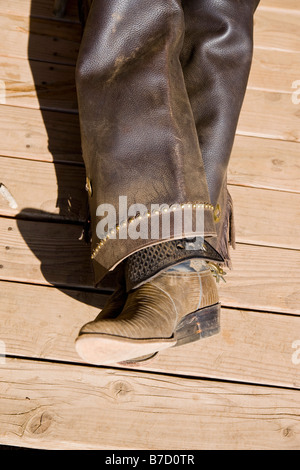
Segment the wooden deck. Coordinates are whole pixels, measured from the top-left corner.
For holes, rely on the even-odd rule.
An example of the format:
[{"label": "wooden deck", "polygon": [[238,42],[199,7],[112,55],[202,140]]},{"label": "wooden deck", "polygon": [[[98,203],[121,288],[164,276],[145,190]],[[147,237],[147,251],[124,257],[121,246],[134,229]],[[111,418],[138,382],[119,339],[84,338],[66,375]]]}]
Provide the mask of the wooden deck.
[{"label": "wooden deck", "polygon": [[79,239],[85,214],[84,168],[81,157],[74,73],[81,31],[77,18],[76,3],[70,0],[66,16],[62,19],[52,17],[52,0],[12,0],[2,3],[0,19],[0,181],[13,197],[10,201],[0,194],[0,313],[0,444],[32,448],[57,449],[186,449],[300,449],[300,144],[300,23],[300,0],[262,0],[255,18],[255,48],[252,70],[239,124],[229,171],[230,190],[234,199],[238,248],[232,253],[234,269],[227,274],[227,283],[219,286],[222,305],[222,334],[206,340],[161,353],[157,359],[143,368],[95,367],[81,363],[74,349],[74,341],[81,325],[94,318],[107,298],[107,293],[94,290],[88,246]]}]

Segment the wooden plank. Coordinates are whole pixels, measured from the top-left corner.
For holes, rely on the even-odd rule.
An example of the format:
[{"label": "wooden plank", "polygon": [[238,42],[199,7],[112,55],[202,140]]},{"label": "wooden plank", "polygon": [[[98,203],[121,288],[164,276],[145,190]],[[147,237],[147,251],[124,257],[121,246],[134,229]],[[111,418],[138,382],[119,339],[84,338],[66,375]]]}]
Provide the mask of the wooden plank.
[{"label": "wooden plank", "polygon": [[293,103],[292,98],[290,94],[275,92],[267,92],[263,90],[258,90],[250,89],[246,93],[238,125],[237,133],[240,135],[248,135],[267,138],[300,142],[300,127],[299,123],[300,119],[299,107]]},{"label": "wooden plank", "polygon": [[[57,113],[53,111],[44,111],[0,105],[1,145],[1,154],[8,156],[18,156],[27,158],[51,161],[59,159],[65,160],[78,161],[78,154],[80,154],[80,133],[78,116],[67,113]],[[243,106],[237,131],[237,135],[243,135],[299,142],[300,138],[298,106],[293,103],[289,94],[283,93],[267,92],[260,90],[248,90]],[[47,146],[49,138],[50,152]],[[55,155],[51,155],[51,150]]]},{"label": "wooden plank", "polygon": [[19,445],[37,448],[58,449],[168,449],[235,449],[300,449],[299,396],[298,391],[256,386],[252,386],[125,371],[48,363],[8,359],[5,365],[1,365],[0,439],[2,444]]},{"label": "wooden plank", "polygon": [[[221,316],[221,333],[205,340],[161,352],[154,360],[138,369],[186,376],[205,377],[260,384],[300,388],[300,381],[297,346],[297,342],[300,338],[300,317],[287,315],[228,309],[222,307]],[[74,349],[74,342],[82,325],[96,317],[109,296],[100,293],[5,282],[0,282],[1,303],[0,308],[1,317],[0,336],[5,345],[5,351],[8,356],[27,357],[64,362],[82,362]]]},{"label": "wooden plank", "polygon": [[[23,16],[28,17],[36,17],[52,19],[57,19],[53,13],[53,9],[54,1],[44,0],[10,0],[9,2],[5,2],[1,6],[1,10],[2,14],[6,13],[6,14]],[[67,21],[78,22],[78,9],[76,0],[68,0],[65,15],[59,19],[63,21]]]},{"label": "wooden plank", "polygon": [[0,43],[5,44],[5,48],[1,54],[2,56],[15,57],[46,61],[53,63],[70,64],[75,64],[77,58],[81,36],[81,26],[73,23],[63,22],[56,20],[50,20],[39,18],[28,18],[16,15],[0,15]]},{"label": "wooden plank", "polygon": [[248,188],[230,185],[228,188],[233,198],[237,241],[241,243],[247,243],[296,249],[300,249],[300,225],[297,220],[300,220],[300,195],[298,194],[254,188]]},{"label": "wooden plank", "polygon": [[251,69],[248,84],[248,88],[254,88],[280,92],[291,93],[295,92],[295,88],[292,88],[292,84],[300,78],[299,52],[294,52],[268,49],[264,48],[256,48],[254,51]]},{"label": "wooden plank", "polygon": [[299,304],[300,296],[299,282],[300,282],[298,267],[300,267],[300,252],[295,250],[284,249],[251,245],[237,244],[237,250],[231,250],[233,269],[228,272],[226,284],[222,283],[219,290],[221,300],[224,306],[230,306],[238,308],[245,308],[277,312],[296,313],[300,312]]},{"label": "wooden plank", "polygon": [[299,35],[300,21],[300,15],[292,11],[286,10],[282,11],[268,8],[261,8],[257,10],[254,19],[254,47],[260,47],[299,52],[300,50],[300,39]]},{"label": "wooden plank", "polygon": [[68,66],[37,61],[29,61],[25,59],[6,57],[0,57],[0,79],[2,84],[1,99],[2,104],[35,108],[63,110],[73,112],[77,112],[77,100],[75,82],[75,70],[73,66]]},{"label": "wooden plank", "polygon": [[0,136],[1,140],[0,151],[1,155],[18,157],[38,160],[60,162],[78,162],[82,163],[81,150],[80,131],[78,115],[66,113],[50,111],[41,111],[39,110],[0,105]]},{"label": "wooden plank", "polygon": [[[24,16],[34,16],[48,18],[53,18],[53,3],[46,0],[12,0],[4,3],[1,9],[3,13],[16,14]],[[268,8],[278,8],[284,10],[294,10],[299,13],[299,4],[298,0],[261,0],[258,9],[258,13],[261,9]],[[78,21],[77,8],[77,0],[69,0],[67,3],[66,15],[62,19],[70,21]]]},{"label": "wooden plank", "polygon": [[299,13],[299,4],[298,0],[261,0],[259,5],[259,9],[267,7],[270,8],[275,8],[286,9],[295,10]]},{"label": "wooden plank", "polygon": [[299,182],[299,142],[282,141],[236,135],[231,157],[228,170],[228,182],[232,184],[272,189],[299,193],[300,189]]},{"label": "wooden plank", "polygon": [[[62,22],[58,20],[49,20],[42,18],[29,18],[17,15],[3,13],[0,19],[0,41],[6,45],[5,50],[2,55],[13,57],[20,57],[38,60],[44,60],[59,63],[75,64],[76,59],[81,38],[81,25],[68,22]],[[300,15],[296,15],[293,11],[285,11],[283,15],[282,12],[270,9],[259,9],[255,16],[255,47],[260,47],[299,52],[300,48],[300,41],[298,32],[300,25]]]},{"label": "wooden plank", "polygon": [[300,337],[300,317],[280,314],[275,314],[222,308],[221,311],[221,333],[199,342],[161,352],[145,369],[193,376],[206,377],[260,384],[278,385],[299,388],[300,382],[299,365]]},{"label": "wooden plank", "polygon": [[26,282],[35,282],[43,284],[51,284],[79,286],[93,287],[93,277],[90,259],[90,247],[80,238],[83,228],[79,225],[60,224],[56,223],[30,222],[24,220],[2,219],[1,224],[2,228],[0,265],[1,279],[18,280]]},{"label": "wooden plank", "polygon": [[[11,207],[8,200],[0,195],[0,214],[13,217],[18,215],[23,217],[51,219],[64,219],[83,222],[86,218],[87,206],[87,199],[85,189],[85,168],[76,166],[59,164],[53,164],[20,159],[0,157],[1,181],[9,191],[16,203],[17,207]],[[299,249],[300,231],[300,203],[300,195],[297,194],[228,185],[233,198],[236,223],[236,237],[238,242],[281,247],[286,248]],[[276,214],[276,223],[274,223],[274,214]],[[286,227],[291,227],[287,231]]]},{"label": "wooden plank", "polygon": [[0,325],[1,339],[5,344],[6,355],[10,355],[71,362],[82,362],[74,349],[74,342],[82,325],[95,317],[103,307],[108,298],[108,294],[104,294],[96,291],[90,292],[83,290],[74,290],[19,283],[0,281],[1,302],[0,309],[3,320]]},{"label": "wooden plank", "polygon": [[[27,374],[21,375],[12,362],[6,364],[6,378],[2,382],[6,394],[2,400],[3,410],[2,420],[0,415],[4,442],[33,447],[43,446],[53,448],[62,447],[81,448],[99,448],[99,441],[101,448],[116,448],[114,443],[116,439],[120,448],[130,448],[137,443],[142,448],[148,445],[152,448],[157,448],[158,437],[149,432],[150,425],[163,434],[166,442],[174,443],[173,434],[169,435],[170,423],[170,416],[177,415],[180,408],[179,419],[174,429],[171,421],[172,432],[176,433],[175,439],[184,432],[184,440],[180,439],[185,449],[191,445],[199,438],[203,448],[221,446],[227,447],[229,441],[229,448],[272,448],[299,448],[299,404],[294,405],[294,400],[290,401],[291,395],[284,397],[285,390],[271,388],[271,393],[264,387],[251,387],[251,392],[240,393],[237,400],[237,388],[227,389],[220,394],[219,390],[214,389],[213,402],[211,391],[204,388],[201,381],[194,379],[189,388],[191,395],[182,392],[180,387],[174,385],[168,376],[159,375],[160,379],[164,381],[165,392],[161,392],[161,385],[157,393],[158,384],[157,376],[150,374],[137,374],[142,377],[142,382],[138,382],[138,392],[139,400],[137,405],[135,397],[131,400],[131,394],[137,387],[131,387],[132,383],[127,381],[124,377],[127,372],[119,373],[120,382],[114,394],[109,394],[111,382],[96,381],[95,372],[104,371],[98,368],[84,368],[86,373],[91,371],[88,383],[80,376],[71,375],[71,380],[65,382],[66,374],[61,371],[48,374],[49,369],[43,373],[30,365],[26,370]],[[168,351],[159,356],[155,364],[151,364],[147,369],[157,371],[161,374],[168,372],[198,377],[199,375],[221,379],[232,380],[252,381],[258,383],[295,387],[299,387],[299,378],[298,367],[292,360],[292,355],[296,352],[293,346],[295,339],[299,340],[299,317],[272,314],[259,312],[223,309],[223,327],[221,335],[210,339],[205,343],[199,343]],[[6,289],[3,296],[8,303],[3,305],[5,312],[5,320],[4,326],[7,336],[6,346],[12,345],[8,349],[8,353],[15,351],[23,355],[30,353],[29,336],[35,353],[47,358],[53,353],[53,358],[62,357],[66,352],[65,347],[71,351],[71,338],[74,338],[76,321],[79,321],[79,315],[96,311],[99,307],[98,300],[104,296],[97,294],[96,305],[90,305],[90,296],[96,296],[95,292],[91,293],[87,291],[72,291],[74,296],[70,295],[70,290],[60,291],[50,287],[3,282],[6,286],[10,285],[10,298]],[[228,274],[228,284],[220,287],[222,300],[227,298],[230,304],[233,298],[238,304],[244,295],[242,302],[248,303],[248,309],[256,297],[254,308],[258,308],[262,305],[264,310],[273,309],[278,312],[297,313],[293,306],[299,306],[299,264],[298,253],[293,250],[281,250],[278,257],[278,249],[269,249],[261,247],[263,251],[257,252],[256,248],[238,244],[238,251],[233,254],[234,272]],[[274,158],[275,141],[265,139],[251,138],[254,147],[257,145],[257,155],[264,155],[263,159],[254,165],[250,155],[253,147],[247,148],[243,155],[248,155],[247,163],[253,163],[246,173],[250,173],[248,180],[252,181],[253,186],[259,186],[266,178],[261,172],[265,165],[271,165],[270,176],[266,177],[270,185],[282,185],[282,190],[300,192],[297,183],[297,172],[298,168],[296,160],[298,133],[294,139],[293,127],[287,125],[290,118],[294,119],[288,108],[284,104],[285,115],[283,124],[276,122],[275,129],[280,140],[287,130],[292,132],[292,138],[290,142],[281,142],[279,153]],[[76,280],[74,284],[75,272],[68,260],[66,269],[57,263],[63,251],[60,237],[56,231],[54,244],[50,241],[45,242],[51,231],[44,228],[41,233],[33,232],[35,225],[27,233],[31,232],[30,246],[34,247],[39,257],[43,253],[48,255],[40,258],[44,267],[43,273],[47,275],[49,279],[54,278],[54,270],[63,271],[59,276],[58,284],[68,285],[77,285]],[[244,237],[242,241],[249,241],[269,225],[275,230],[274,216],[270,211],[272,204],[271,192],[267,194],[267,212],[266,221],[256,219],[254,212],[244,216],[245,211],[249,209],[243,196],[245,188],[232,188],[233,196],[237,206],[236,212],[238,231],[238,237]],[[292,244],[296,234],[291,233],[284,227],[295,227],[290,222],[293,206],[298,207],[296,195],[285,194],[279,209],[276,206],[276,211],[280,216],[281,224],[280,233],[271,232],[270,237],[272,243],[276,245],[278,240],[286,237]],[[263,73],[264,62],[260,62],[260,68],[255,69],[249,83],[250,88],[271,89],[266,87],[271,69]],[[291,63],[286,75],[283,71],[284,61],[277,63],[276,73],[285,78],[284,87],[275,90],[291,95],[288,89],[288,82],[297,71],[296,62]],[[33,94],[18,96],[20,90],[16,86],[17,79],[10,82],[11,97],[16,100],[12,104],[17,104],[19,99],[28,99],[26,106],[30,106],[30,99],[34,98]],[[34,269],[38,264],[25,263],[24,251],[20,260],[16,257],[22,266],[24,273],[29,265],[29,274],[26,274],[29,281],[40,276]],[[58,160],[71,161],[74,156],[69,153],[65,156],[54,140],[50,138],[50,148],[53,152],[51,140],[54,145],[54,159]],[[39,208],[39,212],[47,217],[49,211],[53,211],[55,216],[54,197],[47,205]],[[44,100],[43,106],[47,107],[47,99],[50,107],[54,104],[47,93],[55,86],[50,85],[50,89],[46,91],[41,88],[39,92]],[[298,48],[297,42],[291,39],[295,29],[292,24],[292,34],[289,38],[285,36],[282,42],[284,48],[291,44]],[[75,319],[61,314],[65,301],[69,306],[69,311],[75,310]],[[252,200],[259,204],[266,191],[254,191]],[[249,107],[247,111],[253,116],[250,126],[255,136],[259,125],[255,126],[253,108]],[[64,97],[58,94],[55,106],[59,109],[64,109]],[[55,130],[57,136],[69,152],[73,143],[64,143],[65,136],[61,135]],[[23,291],[19,297],[19,287],[34,289],[36,294],[26,295]],[[282,87],[282,79],[278,80],[276,76],[268,86]],[[116,406],[111,400],[119,401],[121,399],[126,402],[125,409]],[[191,400],[195,401],[195,383],[197,391],[202,400],[195,406]],[[243,172],[246,168],[242,166],[237,183],[243,185]],[[237,140],[246,145],[250,138],[238,135]],[[41,159],[45,157],[52,161],[52,153],[47,148]],[[7,243],[0,252],[8,254],[11,248]],[[105,400],[110,402],[111,412],[103,401],[101,395],[105,393]],[[201,430],[208,429],[208,433],[202,437],[199,433],[199,421]],[[284,213],[284,201],[292,203],[292,208],[287,204],[288,210]],[[152,380],[152,385],[146,387],[146,393],[144,385],[145,380]],[[66,240],[72,240],[72,230],[66,233]],[[269,31],[262,31],[271,42],[272,36]],[[19,274],[22,268],[14,265],[12,269]],[[160,409],[160,419],[157,421],[157,413],[152,412],[156,409]],[[70,372],[73,365],[61,365]],[[56,297],[51,298],[50,292],[59,294],[60,298]],[[54,188],[55,180],[51,179],[48,185]],[[38,214],[29,211],[24,215],[31,216]],[[48,307],[47,301],[49,301],[49,309],[52,315],[49,322]],[[230,417],[228,413],[228,397],[230,397]],[[76,406],[83,401],[84,406],[78,410]],[[99,421],[105,429],[99,433]],[[21,401],[25,404],[25,408],[17,407]],[[239,151],[239,147],[235,145],[234,156]],[[39,158],[35,147],[33,158]],[[232,274],[235,285],[229,285]],[[37,181],[36,190],[43,192]],[[18,339],[14,341],[15,332],[19,333]],[[240,298],[234,297],[238,288]],[[186,393],[189,386],[185,382],[184,389]],[[255,177],[255,172],[261,174],[260,179]],[[30,396],[27,391],[32,389],[32,383],[34,389]],[[55,123],[48,115],[48,123]],[[71,391],[70,398],[66,396],[66,391]],[[253,395],[258,406],[253,406]],[[242,129],[242,133],[248,134],[248,129]],[[2,264],[0,268],[0,272],[7,267]],[[25,314],[24,303],[27,299],[26,309],[27,315]],[[7,395],[9,399],[9,407],[4,406],[7,402]],[[26,147],[28,154],[30,159],[30,147]],[[240,223],[241,217],[245,220],[246,224]],[[68,442],[65,436],[70,436],[70,431],[71,427],[71,436]],[[295,53],[289,53],[289,57],[295,57]],[[79,285],[88,286],[81,280]],[[272,112],[277,112],[277,108],[272,107]],[[276,62],[274,53],[274,68],[275,72]],[[70,100],[66,92],[65,101]],[[41,304],[44,314],[41,318]],[[27,408],[30,399],[32,407]],[[281,159],[277,156],[285,152]],[[215,382],[209,382],[209,386],[213,386]],[[71,333],[66,337],[65,330]],[[284,182],[280,181],[280,172]],[[66,196],[60,195],[60,201]],[[20,242],[15,238],[16,246]],[[77,428],[73,428],[73,419]],[[280,440],[277,436],[280,428]],[[236,272],[237,263],[240,271]],[[278,15],[283,13],[272,11]],[[59,224],[51,224],[53,228]],[[6,240],[4,233],[2,242]],[[66,329],[58,329],[64,325]],[[263,395],[259,389],[265,390]],[[173,393],[177,399],[175,404]],[[286,405],[281,407],[283,400]],[[263,47],[258,45],[258,51]],[[21,153],[17,156],[27,156]],[[184,406],[179,402],[184,400]],[[81,372],[82,368],[75,368]],[[204,445],[207,438],[208,445]],[[254,225],[249,228],[250,222]],[[61,230],[65,227],[60,224]],[[23,370],[20,364],[18,369]],[[46,365],[42,363],[41,369]],[[278,47],[278,42],[273,47]],[[62,300],[61,295],[67,300]],[[147,396],[151,397],[150,403]],[[13,188],[13,194],[17,190]],[[40,282],[36,279],[32,282]],[[33,325],[39,325],[35,329]],[[155,415],[155,421],[151,418]],[[69,251],[68,257],[72,255]],[[76,408],[74,413],[72,407]],[[105,411],[103,419],[103,408]],[[104,440],[101,433],[105,435]],[[59,246],[58,250],[54,247]],[[74,208],[73,203],[72,216]]]},{"label": "wooden plank", "polygon": [[[83,241],[79,240],[81,233],[81,227],[76,225],[40,222],[0,218],[0,279],[43,284],[53,284],[63,286],[93,287],[93,279],[90,262],[90,249]],[[227,283],[220,285],[220,297],[223,305],[237,308],[246,308],[296,314],[300,312],[300,251],[294,250],[242,244],[238,244],[237,249],[232,251],[233,270],[227,274]]]},{"label": "wooden plank", "polygon": [[[79,125],[78,116],[66,113],[57,113],[53,111],[44,111],[0,105],[0,130],[1,144],[0,151],[1,155],[48,161],[57,161],[82,162]],[[280,95],[279,102],[273,102],[271,107],[266,104],[267,99],[263,92],[251,90],[255,99],[251,101],[249,94],[246,95],[246,102],[243,108],[237,133],[238,137],[242,135],[261,137],[267,137],[274,140],[268,143],[261,140],[253,140],[253,155],[249,157],[252,161],[257,159],[258,168],[265,169],[265,159],[257,158],[256,151],[260,156],[265,148],[267,152],[277,153],[282,156],[272,155],[271,162],[267,154],[267,163],[273,170],[261,175],[264,181],[271,177],[271,186],[274,180],[281,180],[284,188],[299,191],[298,178],[299,169],[295,162],[298,152],[298,147],[274,142],[277,139],[299,141],[299,131],[297,127],[297,107],[283,98],[289,95]],[[252,166],[248,169],[243,169],[243,174],[238,176],[239,180],[247,173],[246,178],[253,180],[252,174],[256,169]],[[286,160],[289,168],[287,177],[279,178],[279,174],[285,166]],[[281,109],[280,103],[282,98],[290,108],[291,114]],[[242,153],[252,152],[252,148],[247,145]],[[282,154],[288,149],[288,155],[283,159]],[[296,170],[290,182],[289,174]],[[241,144],[236,148],[236,152],[240,152]],[[239,144],[244,141],[235,139]],[[248,138],[243,142],[249,142]]]},{"label": "wooden plank", "polygon": [[[77,100],[75,82],[75,67],[15,57],[0,57],[0,80],[2,81],[1,100],[3,104],[36,108],[46,108],[77,112]],[[300,73],[299,60],[299,53],[262,49],[256,49],[254,53],[253,62],[249,80],[248,88],[260,89],[266,91],[275,91],[292,95],[296,90],[291,85],[297,81]]]},{"label": "wooden plank", "polygon": [[82,166],[66,165],[58,163],[54,164],[50,163],[12,158],[0,157],[0,167],[1,181],[13,197],[16,203],[16,207],[11,207],[8,201],[1,194],[0,199],[0,214],[12,217],[16,216],[21,213],[23,217],[51,219],[64,219],[85,222],[87,215],[87,194],[85,190],[85,170]]}]

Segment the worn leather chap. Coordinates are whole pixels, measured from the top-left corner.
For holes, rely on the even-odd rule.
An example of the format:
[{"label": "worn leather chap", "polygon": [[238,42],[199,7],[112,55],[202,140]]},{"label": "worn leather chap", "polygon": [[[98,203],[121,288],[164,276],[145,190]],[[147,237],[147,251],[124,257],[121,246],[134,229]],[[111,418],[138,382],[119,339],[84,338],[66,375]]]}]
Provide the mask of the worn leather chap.
[{"label": "worn leather chap", "polygon": [[215,208],[215,225],[217,232],[217,238],[211,239],[211,243],[223,257],[226,265],[230,265],[229,242],[235,247],[235,239],[232,200],[227,189],[227,170],[239,117],[247,85],[253,54],[253,16],[260,0],[184,0],[182,4],[185,18],[185,36],[183,48],[181,54],[181,60],[186,87],[192,108],[209,190],[210,200]]},{"label": "worn leather chap", "polygon": [[[151,221],[157,216],[161,228],[165,207],[171,218],[179,211],[183,213],[188,206],[193,223],[193,235],[202,236],[219,252],[226,265],[230,262],[228,244],[234,242],[232,201],[227,190],[227,169],[237,124],[246,88],[252,57],[253,33],[253,15],[259,0],[139,0],[134,2],[130,0],[84,0],[81,9],[85,26],[76,69],[76,76],[83,156],[86,168],[91,224],[92,255],[96,285],[131,254],[153,244],[179,238],[171,223],[168,237],[160,230],[155,239],[150,235]],[[115,220],[108,234],[98,233],[98,223],[106,208],[115,210]],[[147,237],[124,237],[124,230],[141,222],[149,221]],[[124,197],[128,208],[135,203],[148,210],[131,215],[120,206],[120,200],[124,205]],[[199,206],[205,217],[199,233],[195,229],[195,222]],[[184,228],[180,238],[192,235]],[[160,205],[159,210],[152,211],[153,204]]]}]

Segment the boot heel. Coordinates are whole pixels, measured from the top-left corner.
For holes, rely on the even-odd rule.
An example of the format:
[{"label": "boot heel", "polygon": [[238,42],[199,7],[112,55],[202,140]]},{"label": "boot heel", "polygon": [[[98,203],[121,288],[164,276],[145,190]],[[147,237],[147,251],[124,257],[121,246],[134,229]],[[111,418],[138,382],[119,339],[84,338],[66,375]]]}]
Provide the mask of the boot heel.
[{"label": "boot heel", "polygon": [[201,309],[189,314],[182,319],[178,325],[174,336],[177,341],[173,347],[175,347],[188,343],[196,341],[202,338],[208,337],[219,333],[220,329],[220,312],[221,308],[219,303],[208,307]]}]

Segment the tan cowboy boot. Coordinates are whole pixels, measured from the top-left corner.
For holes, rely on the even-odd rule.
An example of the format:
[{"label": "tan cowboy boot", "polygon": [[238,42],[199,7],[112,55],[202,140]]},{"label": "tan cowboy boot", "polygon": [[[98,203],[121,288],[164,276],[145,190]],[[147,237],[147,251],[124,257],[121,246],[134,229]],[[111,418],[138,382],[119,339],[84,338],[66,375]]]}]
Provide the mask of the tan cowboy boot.
[{"label": "tan cowboy boot", "polygon": [[[116,279],[117,283],[115,290],[108,300],[106,304],[97,317],[94,322],[89,323],[82,328],[79,334],[80,335],[90,328],[91,323],[97,322],[97,328],[100,333],[103,326],[106,328],[104,320],[114,320],[113,325],[116,331],[118,327],[118,320],[123,318],[122,311],[127,299],[129,292],[137,288],[151,279],[155,279],[161,272],[176,272],[183,269],[181,265],[191,262],[191,266],[198,268],[209,267],[217,283],[224,273],[215,262],[216,258],[220,262],[214,249],[204,242],[198,250],[188,250],[190,242],[181,240],[170,242],[166,242],[136,253],[129,258],[119,271]],[[200,339],[218,333],[220,328],[219,317],[215,317],[213,329],[202,328],[201,334],[193,335],[189,329],[195,326],[187,323],[177,333],[177,335],[185,336],[184,341],[177,338],[177,345]],[[145,355],[120,361],[125,365],[130,365],[139,366],[148,363],[159,353],[155,351]],[[215,285],[210,283],[207,287],[213,286],[213,295],[217,296]],[[196,269],[191,267],[187,270],[195,273]],[[181,276],[176,277],[180,283]],[[210,295],[206,293],[206,299]],[[187,276],[189,272],[184,272]],[[185,334],[182,331],[187,330]],[[80,356],[80,350],[78,350]]]},{"label": "tan cowboy boot", "polygon": [[[85,329],[89,330],[88,329],[91,324],[98,322],[101,328],[102,323],[105,325],[110,322],[117,326],[117,319],[121,313],[126,302],[127,298],[127,294],[126,287],[125,278],[123,270],[118,273],[116,287],[114,292],[108,299],[104,307],[98,315],[94,322],[89,323],[82,328],[79,334],[85,331]],[[126,365],[133,365],[137,366],[147,363],[155,357],[157,353],[156,352],[139,357],[132,357],[126,361]],[[80,354],[81,349],[79,345],[79,355],[84,359],[86,358]]]},{"label": "tan cowboy boot", "polygon": [[104,365],[126,361],[136,357],[151,355],[168,348],[181,345],[217,333],[219,329],[219,316],[220,308],[217,288],[211,270],[203,263],[202,269],[191,272],[181,272],[177,270],[169,270],[158,275],[152,281],[144,283],[140,287],[129,292],[124,308],[117,318],[104,318],[101,314],[93,321],[83,326],[76,341],[76,349],[79,355],[87,362],[99,365]]}]

